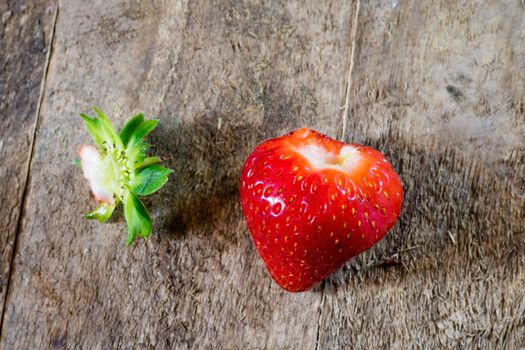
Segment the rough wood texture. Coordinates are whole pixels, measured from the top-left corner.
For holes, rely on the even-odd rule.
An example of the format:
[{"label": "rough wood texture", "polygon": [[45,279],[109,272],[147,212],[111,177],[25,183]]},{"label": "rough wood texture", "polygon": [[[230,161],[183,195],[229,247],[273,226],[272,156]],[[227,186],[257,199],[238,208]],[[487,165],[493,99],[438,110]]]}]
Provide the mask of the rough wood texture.
[{"label": "rough wood texture", "polygon": [[[352,13],[345,1],[322,1],[304,8],[301,0],[283,3],[276,1],[194,1],[171,3],[103,1],[70,1],[61,3],[53,52],[31,172],[27,202],[6,311],[2,341],[2,348],[82,348],[97,349],[120,348],[310,348],[317,338],[320,292],[294,295],[282,291],[269,278],[249,239],[238,201],[238,182],[242,161],[261,140],[306,124],[335,136],[339,130],[339,106],[344,97],[344,80]],[[94,205],[79,170],[69,165],[77,145],[88,140],[77,113],[96,103],[120,122],[139,110],[162,119],[150,142],[176,172],[168,186],[150,200],[157,226],[152,239],[125,250],[125,226],[122,222],[104,225],[84,221],[80,215]]]},{"label": "rough wood texture", "polygon": [[454,6],[450,1],[415,1],[362,2],[358,17],[358,25],[348,120],[347,138],[373,145],[386,152],[400,173],[406,189],[404,210],[399,225],[376,248],[351,262],[326,284],[320,327],[319,348],[487,348],[522,349],[525,345],[525,4],[519,1],[466,3]]},{"label": "rough wood texture", "polygon": [[[32,163],[28,190],[2,331],[0,348],[177,348],[277,349],[396,348],[525,348],[525,5],[519,1],[455,4],[448,1],[316,1],[212,1],[160,2],[101,0],[88,3],[76,0],[62,2]],[[243,159],[259,141],[299,126],[311,126],[334,137],[341,134],[345,123],[345,139],[373,145],[386,153],[400,173],[407,193],[400,223],[377,247],[355,259],[315,290],[301,294],[284,293],[272,282],[252,246],[238,205],[238,178]],[[124,222],[99,225],[80,218],[93,204],[79,170],[68,166],[78,144],[89,141],[76,113],[96,103],[121,123],[139,109],[162,120],[150,141],[176,172],[166,188],[149,200],[156,222],[154,237],[126,251]]]},{"label": "rough wood texture", "polygon": [[0,1],[0,8],[0,157],[1,161],[0,170],[0,308],[3,312],[5,295],[8,284],[14,245],[25,189],[32,144],[36,123],[41,84],[46,63],[46,59],[51,37],[55,8],[49,1]]}]

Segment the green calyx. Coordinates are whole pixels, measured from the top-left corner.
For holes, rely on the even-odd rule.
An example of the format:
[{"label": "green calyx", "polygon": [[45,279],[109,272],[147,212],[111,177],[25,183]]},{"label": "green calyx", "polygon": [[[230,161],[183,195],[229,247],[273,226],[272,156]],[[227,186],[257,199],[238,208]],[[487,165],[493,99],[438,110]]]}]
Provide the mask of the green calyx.
[{"label": "green calyx", "polygon": [[95,219],[101,222],[107,221],[111,216],[116,206],[122,202],[124,206],[124,214],[128,228],[127,246],[131,245],[137,237],[148,238],[152,230],[152,221],[150,216],[139,196],[147,196],[159,190],[167,181],[172,170],[159,165],[161,161],[159,157],[145,156],[149,146],[143,139],[158,125],[158,120],[145,120],[142,113],[138,114],[128,121],[118,134],[109,120],[99,109],[93,108],[99,117],[92,117],[81,113],[87,129],[98,147],[84,146],[80,148],[80,161],[84,174],[91,186],[92,191],[99,203],[98,208],[83,216],[88,219]]}]

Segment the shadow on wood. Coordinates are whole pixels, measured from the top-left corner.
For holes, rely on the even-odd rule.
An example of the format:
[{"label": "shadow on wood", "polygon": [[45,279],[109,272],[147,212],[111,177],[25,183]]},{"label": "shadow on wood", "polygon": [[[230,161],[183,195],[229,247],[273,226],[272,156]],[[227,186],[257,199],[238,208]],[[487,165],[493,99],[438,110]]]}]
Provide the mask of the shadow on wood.
[{"label": "shadow on wood", "polygon": [[[496,264],[509,266],[515,272],[525,246],[522,218],[519,202],[521,197],[515,195],[523,192],[523,154],[516,154],[514,158],[501,162],[497,168],[485,169],[481,159],[468,159],[453,148],[437,143],[424,145],[391,128],[389,133],[374,139],[361,139],[361,143],[377,148],[387,155],[402,177],[405,192],[404,205],[399,222],[380,244],[361,256],[354,258],[333,277],[314,288],[313,292],[321,292],[326,288],[336,288],[354,279],[368,283],[381,283],[386,278],[399,278],[423,271],[452,268],[443,264],[453,264],[458,268],[486,270]],[[242,161],[271,128],[270,123],[255,131],[252,125],[240,123],[233,126],[227,115],[196,117],[191,123],[181,122],[174,125],[162,125],[153,133],[151,143],[158,146],[153,153],[161,155],[175,172],[166,186],[156,198],[145,202],[154,209],[153,215],[160,235],[182,240],[188,234],[219,234],[229,244],[234,244],[239,237],[224,230],[224,220],[240,216],[239,191],[239,178],[242,167]],[[513,278],[514,274],[510,273],[503,278]],[[221,125],[210,122],[220,120]],[[281,119],[274,116],[272,120]]]},{"label": "shadow on wood", "polygon": [[[479,278],[497,278],[501,281],[513,279],[518,271],[525,247],[523,179],[525,168],[525,151],[518,152],[510,159],[503,160],[494,167],[486,167],[481,159],[470,159],[447,145],[437,143],[422,145],[418,141],[404,136],[392,128],[389,133],[376,139],[365,139],[362,143],[377,148],[387,155],[402,178],[405,193],[403,209],[398,223],[380,244],[367,253],[352,260],[326,284],[336,290],[343,284],[355,284],[351,280],[380,284],[386,279],[403,279],[409,274],[444,273],[454,270],[464,270],[465,274],[479,272]],[[489,275],[498,271],[506,273],[496,276]],[[494,266],[504,266],[504,269],[494,269]]]},{"label": "shadow on wood", "polygon": [[[240,211],[239,197],[239,176],[242,166],[240,159],[247,157],[245,145],[255,145],[258,135],[249,124],[233,125],[219,125],[210,121],[219,119],[215,117],[202,116],[189,123],[183,122],[165,126],[161,124],[152,136],[151,144],[158,145],[154,152],[161,155],[165,163],[175,171],[163,190],[152,202],[154,219],[160,234],[179,239],[189,234],[210,235],[223,229],[223,222],[232,211]],[[221,116],[221,123],[229,124],[229,118]],[[230,240],[234,239],[235,235],[222,232]]]}]

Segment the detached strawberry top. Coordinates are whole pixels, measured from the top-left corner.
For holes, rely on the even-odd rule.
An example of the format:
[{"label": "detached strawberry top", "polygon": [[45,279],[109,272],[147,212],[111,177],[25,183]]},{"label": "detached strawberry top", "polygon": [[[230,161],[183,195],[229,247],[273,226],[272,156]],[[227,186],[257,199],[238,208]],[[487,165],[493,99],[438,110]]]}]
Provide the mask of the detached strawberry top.
[{"label": "detached strawberry top", "polygon": [[80,158],[79,162],[85,177],[88,181],[95,198],[99,203],[96,209],[84,216],[88,219],[95,219],[103,223],[110,218],[119,202],[124,204],[124,214],[128,227],[128,234],[127,245],[131,245],[137,237],[148,238],[152,231],[152,221],[148,212],[139,197],[149,195],[160,189],[167,181],[171,170],[159,165],[161,161],[159,157],[146,155],[149,145],[143,139],[158,125],[158,120],[145,120],[142,113],[136,115],[127,122],[121,131],[117,133],[109,119],[98,109],[94,107],[97,117],[91,117],[81,113],[84,123],[96,146],[84,145],[80,146],[78,151]]},{"label": "detached strawberry top", "polygon": [[267,141],[257,147],[245,162],[241,178],[241,199],[243,210],[257,250],[265,262],[273,278],[284,288],[291,291],[301,291],[311,287],[343,265],[348,259],[364,251],[380,240],[395,223],[400,213],[402,201],[402,186],[399,178],[391,165],[380,152],[365,146],[343,143],[309,129],[299,129],[285,136]]}]

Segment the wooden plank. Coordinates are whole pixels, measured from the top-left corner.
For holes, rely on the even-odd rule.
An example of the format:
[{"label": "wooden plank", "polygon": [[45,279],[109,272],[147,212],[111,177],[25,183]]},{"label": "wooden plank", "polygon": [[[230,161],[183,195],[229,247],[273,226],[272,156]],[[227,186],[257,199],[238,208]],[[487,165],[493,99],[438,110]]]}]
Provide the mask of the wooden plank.
[{"label": "wooden plank", "polygon": [[525,347],[525,131],[525,9],[522,1],[490,2],[406,1],[361,1],[348,110],[347,138],[376,146],[386,152],[401,174],[406,191],[403,215],[395,230],[374,249],[351,262],[327,283],[321,318],[319,349],[354,348],[502,348],[515,349]]},{"label": "wooden plank", "polygon": [[[344,98],[344,83],[353,8],[345,1],[319,1],[305,6],[302,1],[231,1],[133,2],[109,0],[88,1],[63,1],[59,14],[56,38],[32,166],[26,210],[20,235],[1,342],[1,348],[179,348],[315,348],[321,295],[318,291],[296,295],[284,292],[271,281],[253,248],[238,203],[238,177],[245,156],[262,140],[300,126],[312,126],[335,137],[340,130],[339,107]],[[80,215],[94,205],[79,170],[67,165],[74,158],[76,145],[89,140],[76,113],[96,103],[120,123],[139,109],[162,120],[150,139],[156,150],[176,172],[167,187],[149,201],[156,223],[152,239],[124,249],[125,227],[122,222],[100,225],[82,220]]]},{"label": "wooden plank", "polygon": [[25,1],[9,2],[1,1],[0,6],[0,44],[2,51],[0,58],[0,155],[1,162],[0,169],[0,226],[1,233],[0,238],[0,311],[3,316],[4,303],[10,275],[11,264],[26,183],[27,175],[37,116],[41,83],[44,76],[47,54],[51,40],[55,9],[52,1]]}]

